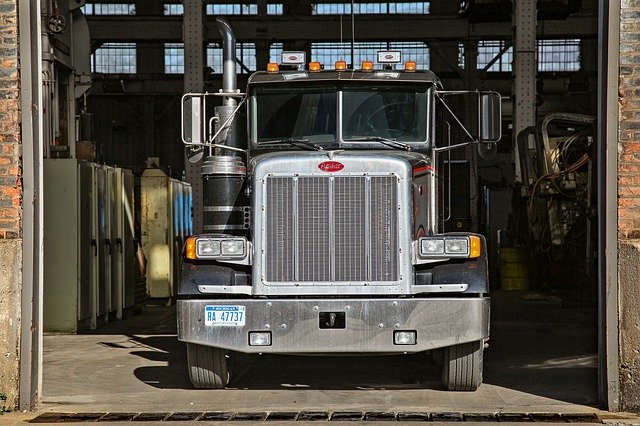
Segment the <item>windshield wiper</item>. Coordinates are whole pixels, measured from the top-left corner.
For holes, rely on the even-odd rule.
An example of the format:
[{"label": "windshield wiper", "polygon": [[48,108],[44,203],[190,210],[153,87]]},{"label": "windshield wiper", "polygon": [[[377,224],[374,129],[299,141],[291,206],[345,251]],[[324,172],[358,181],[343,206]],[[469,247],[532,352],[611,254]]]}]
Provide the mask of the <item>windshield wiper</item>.
[{"label": "windshield wiper", "polygon": [[307,139],[303,138],[285,138],[279,139],[258,142],[257,146],[264,146],[284,144],[296,147],[310,148],[314,150],[323,150],[323,147],[316,144]]},{"label": "windshield wiper", "polygon": [[367,137],[355,137],[343,140],[346,142],[378,142],[382,144],[390,147],[403,149],[409,151],[411,150],[411,147],[407,144],[394,140],[396,139],[392,139],[376,136],[371,136]]}]

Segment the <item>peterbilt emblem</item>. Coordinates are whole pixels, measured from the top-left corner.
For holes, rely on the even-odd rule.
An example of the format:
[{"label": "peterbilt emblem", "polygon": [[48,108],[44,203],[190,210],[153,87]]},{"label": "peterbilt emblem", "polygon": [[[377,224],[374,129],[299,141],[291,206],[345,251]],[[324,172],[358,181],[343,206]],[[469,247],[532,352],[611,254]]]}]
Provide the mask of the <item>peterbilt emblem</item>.
[{"label": "peterbilt emblem", "polygon": [[290,56],[287,58],[291,61],[299,60],[298,59],[298,57],[296,56]]},{"label": "peterbilt emblem", "polygon": [[386,59],[393,59],[394,57],[394,55],[388,54],[383,57]]},{"label": "peterbilt emblem", "polygon": [[319,169],[326,172],[336,172],[341,170],[344,168],[344,164],[341,163],[336,161],[327,161],[320,163],[318,166]]}]

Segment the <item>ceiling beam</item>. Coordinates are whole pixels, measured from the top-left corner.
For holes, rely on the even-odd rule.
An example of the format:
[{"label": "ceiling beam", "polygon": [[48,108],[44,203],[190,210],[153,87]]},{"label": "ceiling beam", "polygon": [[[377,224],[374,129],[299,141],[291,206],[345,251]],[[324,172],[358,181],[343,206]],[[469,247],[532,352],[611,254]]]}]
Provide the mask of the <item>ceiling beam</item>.
[{"label": "ceiling beam", "polygon": [[[503,38],[512,39],[512,22],[486,23],[469,23],[465,18],[432,16],[424,17],[383,17],[357,16],[355,22],[357,41],[392,40],[463,40],[468,38],[491,39]],[[239,41],[267,40],[272,41],[304,40],[323,41],[334,41],[340,38],[340,17],[307,17],[291,19],[281,17],[264,20],[254,17],[229,18]],[[166,16],[87,16],[91,40],[101,43],[106,42],[143,42],[147,41],[168,42],[180,42],[182,38],[182,17]],[[551,38],[593,38],[597,36],[597,17],[575,17],[559,21],[539,21],[537,28],[538,37]],[[213,24],[213,17],[207,17],[206,40],[217,41],[221,37]]]}]

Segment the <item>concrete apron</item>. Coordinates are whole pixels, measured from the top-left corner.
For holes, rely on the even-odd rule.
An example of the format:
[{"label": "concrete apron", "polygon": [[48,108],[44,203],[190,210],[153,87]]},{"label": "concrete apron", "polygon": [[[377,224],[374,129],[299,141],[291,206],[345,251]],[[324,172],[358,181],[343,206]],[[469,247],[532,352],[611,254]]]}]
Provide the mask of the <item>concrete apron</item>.
[{"label": "concrete apron", "polygon": [[[231,419],[260,421],[275,412],[301,420],[310,413],[321,413],[325,420],[370,420],[371,415],[393,413],[393,421],[415,414],[431,421],[474,420],[473,413],[489,416],[485,421],[533,421],[536,412],[551,415],[596,414],[595,421],[640,422],[635,416],[607,413],[597,409],[597,344],[592,316],[569,310],[555,316],[560,305],[553,300],[531,298],[523,305],[506,303],[515,297],[512,292],[495,298],[503,304],[501,314],[492,318],[491,346],[485,353],[484,383],[477,392],[447,392],[440,385],[438,367],[425,355],[370,357],[301,357],[263,356],[252,360],[238,378],[223,390],[196,390],[191,388],[187,375],[185,346],[175,339],[175,320],[173,308],[149,307],[141,314],[90,333],[79,335],[46,335],[44,346],[44,375],[42,403],[33,415],[51,413],[97,413],[93,420],[105,421],[123,414],[150,413],[149,421],[165,419],[206,420],[205,412],[214,417],[227,412]],[[529,309],[536,322],[512,321]],[[575,421],[589,422],[589,417]]]}]

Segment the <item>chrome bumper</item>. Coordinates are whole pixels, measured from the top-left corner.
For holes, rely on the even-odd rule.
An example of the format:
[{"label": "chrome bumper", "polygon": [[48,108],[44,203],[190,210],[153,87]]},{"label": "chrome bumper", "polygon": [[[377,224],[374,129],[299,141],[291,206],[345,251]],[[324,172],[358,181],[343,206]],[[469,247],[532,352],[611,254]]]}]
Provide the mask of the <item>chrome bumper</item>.
[{"label": "chrome bumper", "polygon": [[[483,339],[489,336],[489,318],[490,308],[489,297],[481,298],[379,299],[271,299],[181,300],[177,301],[178,339],[182,341],[249,353],[406,353],[419,352]],[[206,305],[245,305],[246,321],[245,326],[205,326],[205,309]],[[321,312],[345,313],[345,328],[319,328],[319,316]],[[272,346],[248,346],[248,335],[249,331],[272,331]],[[394,330],[416,330],[417,340],[416,345],[394,345],[393,334]]]}]

